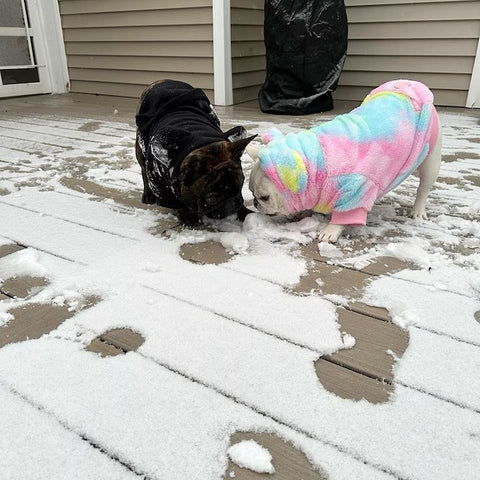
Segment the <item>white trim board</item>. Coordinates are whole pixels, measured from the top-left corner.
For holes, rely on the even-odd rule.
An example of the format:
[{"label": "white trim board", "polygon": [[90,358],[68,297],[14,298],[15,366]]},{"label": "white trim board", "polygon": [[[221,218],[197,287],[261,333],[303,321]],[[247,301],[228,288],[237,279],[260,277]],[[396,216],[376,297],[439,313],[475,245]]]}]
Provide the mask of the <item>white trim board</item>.
[{"label": "white trim board", "polygon": [[223,106],[232,105],[233,101],[232,67],[231,52],[231,29],[230,0],[213,0],[213,39],[214,71],[214,104]]},{"label": "white trim board", "polygon": [[470,84],[466,102],[466,107],[471,108],[480,108],[480,36],[479,38],[477,46],[476,56],[472,72]]},{"label": "white trim board", "polygon": [[[50,77],[51,93],[64,93],[68,92],[70,87],[65,48],[59,8],[58,4],[58,0],[41,0],[38,10],[39,14],[39,19],[41,26],[42,40],[44,44]],[[39,0],[33,0],[37,4]]]}]

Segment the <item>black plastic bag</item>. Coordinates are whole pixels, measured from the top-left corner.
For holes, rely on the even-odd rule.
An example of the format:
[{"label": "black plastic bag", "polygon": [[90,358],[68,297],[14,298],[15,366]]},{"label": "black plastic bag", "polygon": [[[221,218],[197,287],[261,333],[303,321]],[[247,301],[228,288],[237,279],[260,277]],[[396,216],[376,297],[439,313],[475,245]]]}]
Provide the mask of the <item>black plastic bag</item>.
[{"label": "black plastic bag", "polygon": [[348,28],[344,0],[265,0],[265,17],[264,32],[267,66],[266,79],[259,93],[259,104],[262,111],[269,113],[300,115],[331,110],[333,106],[332,92],[336,87],[346,57]]}]

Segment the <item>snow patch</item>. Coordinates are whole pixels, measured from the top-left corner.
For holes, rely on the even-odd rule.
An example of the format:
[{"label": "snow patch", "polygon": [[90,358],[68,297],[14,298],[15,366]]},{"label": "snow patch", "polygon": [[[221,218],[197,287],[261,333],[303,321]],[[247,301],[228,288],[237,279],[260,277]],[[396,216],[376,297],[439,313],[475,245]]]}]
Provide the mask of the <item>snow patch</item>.
[{"label": "snow patch", "polygon": [[232,462],[236,463],[239,467],[248,469],[258,473],[265,473],[272,474],[276,472],[272,464],[272,456],[268,450],[253,440],[244,440],[230,447],[227,452]]},{"label": "snow patch", "polygon": [[0,279],[4,280],[12,277],[28,275],[34,277],[40,277],[46,275],[46,270],[39,262],[39,252],[31,248],[26,248],[13,253],[2,258],[0,258]]}]

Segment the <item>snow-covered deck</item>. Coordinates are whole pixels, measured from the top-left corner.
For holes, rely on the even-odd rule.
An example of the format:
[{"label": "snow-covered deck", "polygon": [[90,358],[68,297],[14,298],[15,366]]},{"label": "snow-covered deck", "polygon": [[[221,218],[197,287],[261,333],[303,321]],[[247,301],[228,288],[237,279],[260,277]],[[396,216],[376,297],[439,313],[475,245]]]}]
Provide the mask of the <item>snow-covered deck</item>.
[{"label": "snow-covered deck", "polygon": [[[417,180],[411,177],[374,207],[366,227],[349,229],[337,245],[317,244],[315,234],[326,220],[320,215],[292,223],[252,213],[243,225],[231,218],[195,229],[184,229],[169,211],[141,204],[141,174],[134,157],[135,100],[69,94],[0,100],[0,477],[7,479],[204,479],[271,480],[318,479],[475,479],[480,469],[480,111],[439,110],[444,127],[443,166],[428,205],[429,221],[414,221],[404,214],[413,201]],[[273,124],[289,132],[327,120],[349,106],[338,104],[336,112],[304,117],[268,116],[260,113],[254,102],[217,110],[225,128],[241,123],[252,133],[260,133]],[[252,161],[244,154],[247,177]]]}]

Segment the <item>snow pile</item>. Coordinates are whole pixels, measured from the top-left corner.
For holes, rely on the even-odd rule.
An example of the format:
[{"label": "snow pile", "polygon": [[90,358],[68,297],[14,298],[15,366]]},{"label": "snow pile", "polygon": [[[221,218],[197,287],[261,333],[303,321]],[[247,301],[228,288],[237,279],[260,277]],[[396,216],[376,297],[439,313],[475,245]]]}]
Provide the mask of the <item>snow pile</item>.
[{"label": "snow pile", "polygon": [[272,474],[276,472],[272,464],[272,457],[269,451],[264,447],[263,447],[253,440],[244,440],[232,446],[228,449],[227,453],[232,461],[242,468],[246,468],[258,473],[265,473]]},{"label": "snow pile", "polygon": [[39,261],[39,252],[31,248],[25,248],[0,259],[0,281],[13,277],[28,275],[34,277],[46,276],[46,269]]}]

